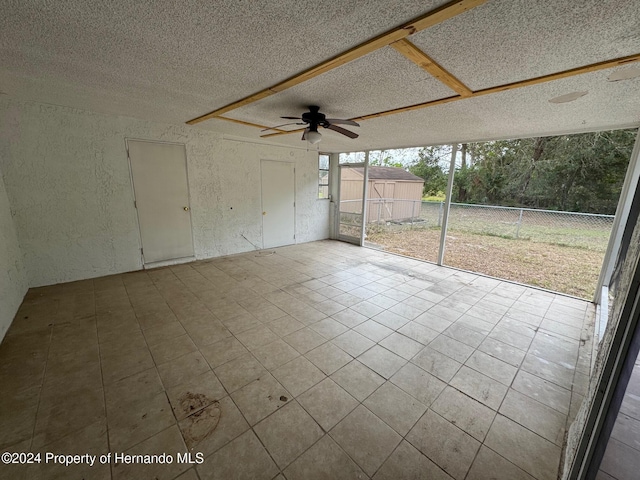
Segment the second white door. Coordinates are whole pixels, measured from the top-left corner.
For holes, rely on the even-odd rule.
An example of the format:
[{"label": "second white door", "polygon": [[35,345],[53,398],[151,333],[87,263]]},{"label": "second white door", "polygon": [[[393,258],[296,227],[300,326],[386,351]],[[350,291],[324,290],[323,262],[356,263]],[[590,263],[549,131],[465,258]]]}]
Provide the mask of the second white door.
[{"label": "second white door", "polygon": [[263,238],[263,248],[271,248],[295,243],[295,164],[288,162],[262,160],[261,165]]}]

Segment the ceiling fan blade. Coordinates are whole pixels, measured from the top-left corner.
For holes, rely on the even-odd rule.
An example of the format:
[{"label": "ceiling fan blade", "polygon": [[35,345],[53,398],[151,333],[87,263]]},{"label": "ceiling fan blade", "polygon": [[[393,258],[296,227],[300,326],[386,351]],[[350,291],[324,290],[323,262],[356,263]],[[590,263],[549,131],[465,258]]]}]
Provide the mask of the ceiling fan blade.
[{"label": "ceiling fan blade", "polygon": [[343,125],[360,126],[358,123],[352,120],[342,119],[326,119],[327,122],[334,125],[338,125],[343,124]]},{"label": "ceiling fan blade", "polygon": [[358,138],[359,135],[355,133],[341,127],[339,127],[335,125],[328,125],[330,126],[324,128],[326,128],[335,131],[353,139]]},{"label": "ceiling fan blade", "polygon": [[293,122],[291,123],[287,123],[272,127],[261,130],[261,132],[263,132],[269,130],[274,130],[281,127],[290,125],[294,125],[298,124],[297,122]]},{"label": "ceiling fan blade", "polygon": [[306,136],[307,134],[310,130],[310,128],[306,128],[303,133],[301,140],[306,140]]},{"label": "ceiling fan blade", "polygon": [[301,117],[286,116],[282,116],[279,118],[286,119],[297,120],[301,120]]}]

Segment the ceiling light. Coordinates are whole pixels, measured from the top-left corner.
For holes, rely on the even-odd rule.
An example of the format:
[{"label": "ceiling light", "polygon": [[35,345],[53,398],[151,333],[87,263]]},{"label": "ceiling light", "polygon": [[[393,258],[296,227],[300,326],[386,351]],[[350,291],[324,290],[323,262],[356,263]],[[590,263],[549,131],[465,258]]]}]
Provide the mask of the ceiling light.
[{"label": "ceiling light", "polygon": [[635,78],[640,76],[640,67],[629,67],[631,68],[621,69],[614,72],[608,77],[608,81],[613,82]]},{"label": "ceiling light", "polygon": [[565,103],[574,101],[588,93],[588,91],[576,91],[553,98],[548,101],[551,103]]},{"label": "ceiling light", "polygon": [[306,135],[306,140],[311,144],[316,144],[320,142],[322,137],[322,136],[317,130],[310,130]]}]

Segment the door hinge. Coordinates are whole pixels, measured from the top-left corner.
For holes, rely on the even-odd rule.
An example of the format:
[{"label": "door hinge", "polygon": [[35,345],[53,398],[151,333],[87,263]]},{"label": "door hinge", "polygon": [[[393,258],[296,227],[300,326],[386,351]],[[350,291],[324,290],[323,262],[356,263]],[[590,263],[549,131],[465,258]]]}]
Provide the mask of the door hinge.
[{"label": "door hinge", "polygon": [[144,255],[143,248],[141,248],[140,251],[141,251],[141,255]]},{"label": "door hinge", "polygon": [[137,203],[134,199],[134,208],[138,209],[137,208]]}]

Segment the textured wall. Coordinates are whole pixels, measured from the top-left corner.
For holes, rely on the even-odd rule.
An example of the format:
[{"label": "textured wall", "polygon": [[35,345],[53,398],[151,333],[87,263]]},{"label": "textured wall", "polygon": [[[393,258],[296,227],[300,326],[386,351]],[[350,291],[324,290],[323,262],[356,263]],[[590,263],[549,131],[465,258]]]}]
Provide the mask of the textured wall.
[{"label": "textured wall", "polygon": [[580,441],[585,430],[589,414],[599,388],[603,387],[600,383],[603,377],[605,364],[610,355],[615,354],[613,342],[619,328],[626,328],[629,318],[622,318],[623,310],[635,271],[640,260],[640,220],[636,222],[623,265],[617,265],[616,269],[620,269],[619,282],[613,304],[612,312],[599,348],[590,381],[588,391],[577,415],[567,434],[567,441],[565,449],[563,469],[561,479],[565,480],[569,478],[570,469],[575,460]]},{"label": "textured wall", "polygon": [[28,288],[26,275],[23,268],[22,255],[19,245],[8,199],[2,179],[2,173],[0,169],[0,342],[2,340],[11,323],[16,312]]},{"label": "textured wall", "polygon": [[261,247],[260,159],[293,161],[296,165],[296,238],[299,243],[328,237],[328,203],[317,199],[317,154],[301,149],[261,145],[244,141],[227,139],[218,134],[183,125],[170,125],[34,103],[23,103],[6,99],[0,100],[0,166],[5,174],[5,184],[10,203],[16,214],[14,218],[30,286],[39,286],[133,270],[141,268],[140,243],[124,138],[184,143],[186,145],[195,251],[197,258],[206,258],[250,250],[254,248],[242,235]]}]

